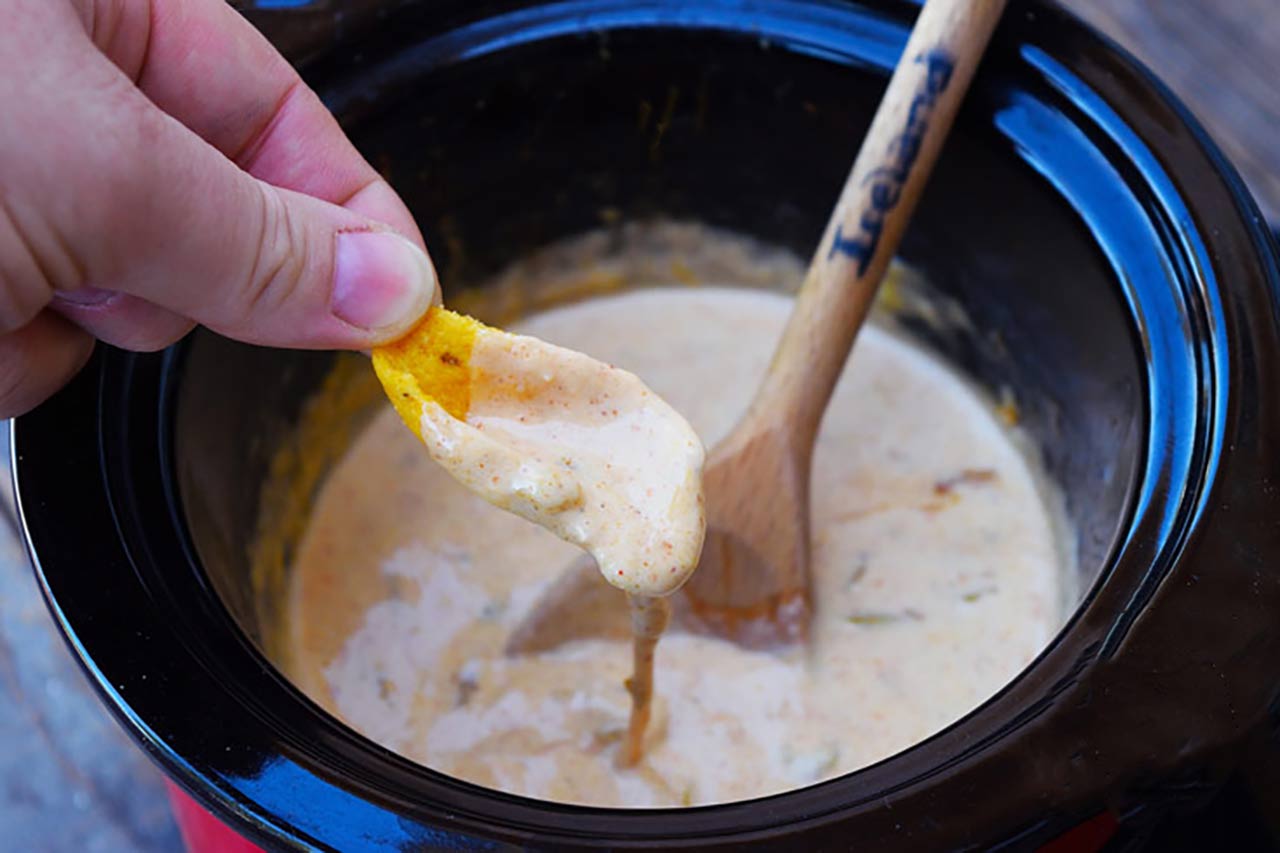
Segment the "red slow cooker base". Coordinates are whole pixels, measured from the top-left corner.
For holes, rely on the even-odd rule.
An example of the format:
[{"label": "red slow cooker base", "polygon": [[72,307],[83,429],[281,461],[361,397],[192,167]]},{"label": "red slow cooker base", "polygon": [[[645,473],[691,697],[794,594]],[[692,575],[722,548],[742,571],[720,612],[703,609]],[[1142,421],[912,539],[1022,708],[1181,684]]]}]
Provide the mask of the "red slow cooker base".
[{"label": "red slow cooker base", "polygon": [[174,784],[166,780],[166,785],[172,810],[186,849],[191,853],[266,853],[262,849],[253,844],[214,817]]}]

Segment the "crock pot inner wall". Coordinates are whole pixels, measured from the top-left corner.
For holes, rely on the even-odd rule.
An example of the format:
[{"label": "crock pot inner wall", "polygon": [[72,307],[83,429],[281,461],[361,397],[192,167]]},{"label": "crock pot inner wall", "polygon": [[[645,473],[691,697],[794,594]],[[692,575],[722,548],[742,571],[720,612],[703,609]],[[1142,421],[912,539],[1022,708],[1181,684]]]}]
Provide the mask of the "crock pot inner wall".
[{"label": "crock pot inner wall", "polygon": [[[364,154],[390,177],[421,223],[447,288],[475,282],[504,264],[552,240],[600,227],[604,218],[668,217],[709,221],[809,255],[883,86],[880,75],[777,49],[742,37],[653,29],[611,32],[604,49],[597,38],[553,39],[438,69],[388,76],[353,100],[369,70],[357,65],[327,70],[342,92],[330,99]],[[1042,450],[1049,473],[1062,487],[1078,535],[1079,591],[1089,589],[1127,517],[1127,501],[1143,452],[1143,372],[1129,314],[1105,260],[1082,223],[1050,186],[1021,162],[983,114],[993,108],[978,91],[957,126],[902,249],[904,260],[922,270],[943,299],[959,304],[973,326],[914,329],[988,388],[1012,388],[1024,426]],[[248,545],[256,531],[260,489],[275,451],[331,363],[331,355],[254,349],[202,333],[189,342],[175,426],[175,463],[188,526],[204,569],[242,628],[259,642],[262,634],[248,574]]]}]

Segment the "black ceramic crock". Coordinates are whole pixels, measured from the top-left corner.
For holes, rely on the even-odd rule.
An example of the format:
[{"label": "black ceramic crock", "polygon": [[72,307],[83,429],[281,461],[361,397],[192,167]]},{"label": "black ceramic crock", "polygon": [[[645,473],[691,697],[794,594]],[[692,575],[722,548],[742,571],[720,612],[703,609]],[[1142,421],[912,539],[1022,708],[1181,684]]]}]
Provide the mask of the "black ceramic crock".
[{"label": "black ceramic crock", "polygon": [[[309,703],[259,653],[245,555],[268,461],[332,356],[249,348],[201,332],[161,355],[134,355],[102,347],[74,384],[13,426],[15,478],[28,542],[51,609],[84,668],[122,724],[174,779],[230,824],[267,847],[340,849],[661,847],[885,850],[1037,845],[1098,814],[1132,827],[1215,789],[1275,714],[1280,678],[1280,492],[1277,487],[1280,272],[1255,209],[1235,174],[1184,109],[1132,60],[1058,10],[1015,1],[996,37],[902,251],[975,321],[969,331],[918,330],[987,386],[1011,386],[1079,531],[1080,603],[1064,629],[1022,676],[961,721],[901,754],[839,779],[763,800],[696,809],[619,811],[552,804],[495,793],[428,771],[371,743]],[[418,216],[447,283],[472,282],[529,249],[612,220],[664,216],[707,221],[809,253],[909,27],[911,3],[819,0],[580,0],[453,3],[389,2],[321,47],[307,44],[305,73],[372,161],[387,173]]]}]

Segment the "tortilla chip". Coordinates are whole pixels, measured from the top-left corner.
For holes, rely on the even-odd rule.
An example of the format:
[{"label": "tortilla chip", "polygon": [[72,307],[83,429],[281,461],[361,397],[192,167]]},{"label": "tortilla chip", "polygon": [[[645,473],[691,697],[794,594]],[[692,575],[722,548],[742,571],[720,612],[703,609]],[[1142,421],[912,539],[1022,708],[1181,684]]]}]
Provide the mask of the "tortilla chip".
[{"label": "tortilla chip", "polygon": [[373,365],[387,395],[406,424],[421,438],[419,424],[424,403],[433,400],[454,418],[465,420],[471,400],[471,378],[470,359],[477,334],[486,328],[476,319],[438,307],[432,307],[419,325],[401,339],[372,350]]}]

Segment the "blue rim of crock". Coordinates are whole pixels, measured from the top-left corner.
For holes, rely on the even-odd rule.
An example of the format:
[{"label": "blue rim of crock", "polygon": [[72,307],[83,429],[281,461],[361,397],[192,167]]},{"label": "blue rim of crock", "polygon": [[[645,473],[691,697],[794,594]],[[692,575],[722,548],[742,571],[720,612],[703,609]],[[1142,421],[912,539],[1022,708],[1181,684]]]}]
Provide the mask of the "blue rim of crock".
[{"label": "blue rim of crock", "polygon": [[[483,790],[433,773],[362,739],[330,719],[328,734],[344,743],[357,742],[383,774],[345,763],[324,744],[291,743],[273,711],[251,694],[254,687],[282,690],[304,707],[310,704],[262,660],[263,681],[241,689],[242,710],[274,729],[285,749],[253,779],[187,763],[176,733],[156,729],[133,698],[142,685],[112,679],[100,669],[61,605],[40,556],[46,549],[25,496],[38,488],[24,481],[24,418],[12,425],[13,469],[24,533],[47,601],[77,657],[126,728],[184,787],[257,840],[272,845],[333,847],[427,845],[489,847],[491,839],[627,846],[648,841],[739,843],[838,819],[840,812],[879,800],[963,763],[991,739],[1006,738],[1051,705],[1056,686],[968,743],[955,736],[1019,692],[1027,673],[1045,664],[1092,603],[1100,585],[1124,561],[1148,566],[1130,587],[1123,615],[1081,661],[1058,661],[1064,685],[1073,673],[1117,649],[1134,618],[1177,560],[1186,532],[1201,517],[1218,464],[1226,451],[1223,434],[1230,400],[1229,326],[1223,311],[1218,270],[1225,265],[1184,200],[1192,190],[1179,185],[1162,160],[1114,109],[1047,48],[1029,41],[1018,46],[1025,72],[1060,96],[1054,104],[1014,96],[996,114],[996,126],[1088,221],[1127,206],[1129,216],[1160,228],[1138,228],[1182,266],[1172,270],[1132,246],[1101,243],[1136,317],[1169,315],[1152,299],[1183,300],[1173,311],[1200,323],[1204,345],[1191,352],[1173,329],[1145,326],[1141,335],[1148,368],[1148,446],[1164,450],[1163,458],[1147,458],[1127,538],[1116,543],[1101,577],[1064,630],[1026,672],[972,713],[914,748],[841,778],[761,800],[684,810],[610,810],[548,804]],[[776,46],[855,66],[889,67],[907,34],[902,20],[854,5],[796,0],[683,3],[676,0],[574,0],[517,10],[443,33],[391,60],[421,69],[594,28],[679,28],[765,36]],[[1181,132],[1189,132],[1211,171],[1234,200],[1237,222],[1219,224],[1244,234],[1257,269],[1275,305],[1280,277],[1261,219],[1237,175],[1195,121],[1157,81],[1111,45],[1105,51],[1146,86],[1154,109],[1173,111]],[[155,394],[162,465],[170,462],[165,410],[172,388],[109,387],[149,357],[107,351],[95,358],[95,373],[78,381],[94,383],[100,406],[111,392]],[[1117,183],[1128,193],[1115,196],[1116,186],[1085,186],[1057,180],[1075,157],[1094,157],[1135,170]],[[1032,5],[1014,8],[1009,14],[1041,15],[1079,40],[1101,41],[1064,13]],[[141,559],[130,519],[117,512],[109,522],[123,552],[105,559]],[[948,738],[957,741],[949,762],[915,761],[922,747]],[[430,789],[430,804],[389,789],[397,780],[431,781],[414,787],[413,797]],[[97,447],[103,482],[111,482],[115,461],[105,444]],[[1180,292],[1165,293],[1144,284],[1150,274],[1179,282]],[[228,637],[244,656],[261,656],[233,626]],[[193,666],[218,667],[208,655],[192,655]],[[172,518],[196,566],[181,517]],[[130,498],[113,493],[107,496],[114,512]],[[496,819],[486,804],[502,802],[505,814]],[[96,442],[102,411],[87,438]],[[354,778],[364,786],[359,794],[346,789]],[[1056,144],[1026,145],[1054,134]],[[139,631],[152,630],[138,613]],[[186,644],[201,639],[165,637]],[[326,776],[348,773],[342,783]]]}]

